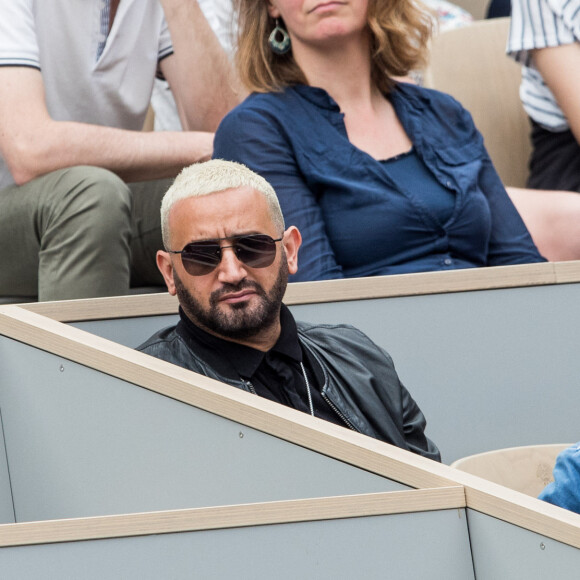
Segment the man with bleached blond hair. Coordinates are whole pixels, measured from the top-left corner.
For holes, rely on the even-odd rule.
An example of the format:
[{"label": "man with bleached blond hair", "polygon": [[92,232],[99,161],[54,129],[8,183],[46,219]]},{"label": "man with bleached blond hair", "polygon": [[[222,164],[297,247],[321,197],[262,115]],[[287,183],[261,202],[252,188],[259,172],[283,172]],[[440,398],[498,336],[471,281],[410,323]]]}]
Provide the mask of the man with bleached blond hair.
[{"label": "man with bleached blond hair", "polygon": [[441,460],[437,448],[424,434],[426,422],[418,406],[399,380],[390,356],[360,331],[348,325],[314,325],[296,321],[282,301],[290,274],[297,271],[301,234],[292,224],[286,228],[274,189],[262,178],[241,164],[219,160],[213,160],[184,169],[164,197],[162,204],[162,225],[165,248],[157,253],[157,263],[170,293],[178,296],[180,320],[177,325],[161,330],[139,347],[141,351],[230,385],[436,460]]}]

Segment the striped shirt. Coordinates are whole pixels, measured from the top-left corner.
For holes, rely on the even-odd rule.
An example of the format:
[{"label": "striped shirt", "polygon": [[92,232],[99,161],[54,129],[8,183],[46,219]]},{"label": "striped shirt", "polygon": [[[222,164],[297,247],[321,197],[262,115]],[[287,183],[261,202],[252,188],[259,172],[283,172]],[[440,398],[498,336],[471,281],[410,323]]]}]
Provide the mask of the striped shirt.
[{"label": "striped shirt", "polygon": [[507,47],[507,53],[522,65],[522,82],[520,88],[520,96],[525,110],[531,118],[546,129],[557,132],[566,130],[570,126],[550,90],[535,67],[530,50],[565,45],[580,41],[580,0],[512,0],[512,13],[510,31]]}]

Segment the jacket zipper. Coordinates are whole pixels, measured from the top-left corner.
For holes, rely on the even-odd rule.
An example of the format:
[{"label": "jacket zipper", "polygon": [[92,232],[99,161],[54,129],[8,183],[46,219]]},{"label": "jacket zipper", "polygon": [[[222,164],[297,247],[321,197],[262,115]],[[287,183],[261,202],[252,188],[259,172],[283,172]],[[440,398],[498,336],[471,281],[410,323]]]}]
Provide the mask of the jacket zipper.
[{"label": "jacket zipper", "polygon": [[252,383],[243,379],[240,377],[241,382],[248,387],[248,390],[253,394],[257,396],[257,393]]},{"label": "jacket zipper", "polygon": [[360,432],[359,430],[355,428],[352,424],[336,407],[324,393],[321,393],[321,394],[323,398],[331,408],[337,415],[347,426],[347,427],[356,432]]},{"label": "jacket zipper", "polygon": [[[342,414],[325,394],[321,391],[321,395],[323,398],[335,413],[345,424],[348,428],[356,432],[361,432],[355,428],[353,424]],[[256,391],[252,383],[241,378],[241,382],[248,387],[249,390],[252,394],[257,395]]]},{"label": "jacket zipper", "polygon": [[324,377],[324,384],[320,392],[322,397],[325,401],[335,413],[344,423],[348,428],[356,432],[360,432],[337,408],[328,397],[325,393],[326,388],[328,380],[327,374],[324,366],[315,352],[308,348],[307,341],[303,342],[305,348],[307,349],[317,362],[322,370]]}]

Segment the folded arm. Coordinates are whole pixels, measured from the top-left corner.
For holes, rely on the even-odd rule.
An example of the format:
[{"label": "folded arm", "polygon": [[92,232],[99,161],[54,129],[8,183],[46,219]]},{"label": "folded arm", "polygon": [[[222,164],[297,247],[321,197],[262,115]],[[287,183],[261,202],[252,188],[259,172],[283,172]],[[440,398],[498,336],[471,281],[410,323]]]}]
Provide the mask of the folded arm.
[{"label": "folded arm", "polygon": [[488,155],[486,153],[480,175],[480,187],[488,201],[491,217],[491,233],[488,252],[488,266],[494,266],[542,262],[546,259],[540,254],[526,225],[505,189]]},{"label": "folded arm", "polygon": [[213,146],[213,134],[204,132],[176,133],[172,132],[148,133],[75,122],[54,121],[47,112],[42,75],[37,69],[21,67],[0,67],[0,150],[17,184],[23,184],[39,176],[61,168],[79,165],[99,166],[113,171],[127,182],[149,180],[176,175],[183,166],[210,158]]}]

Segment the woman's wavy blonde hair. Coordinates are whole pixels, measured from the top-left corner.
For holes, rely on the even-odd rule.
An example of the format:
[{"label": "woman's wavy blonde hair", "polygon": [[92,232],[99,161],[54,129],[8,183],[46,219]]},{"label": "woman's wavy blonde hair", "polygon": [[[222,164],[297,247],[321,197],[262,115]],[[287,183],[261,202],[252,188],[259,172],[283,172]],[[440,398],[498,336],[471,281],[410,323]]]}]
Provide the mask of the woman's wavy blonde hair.
[{"label": "woman's wavy blonde hair", "polygon": [[[434,22],[432,13],[417,0],[369,0],[368,13],[368,26],[370,31],[371,73],[372,80],[381,91],[387,95],[393,85],[392,76],[406,76],[410,71],[422,69],[427,63],[428,45]],[[267,0],[234,0],[238,21],[238,46],[236,62],[241,80],[251,92],[279,91],[293,84],[308,84],[304,74],[293,58],[291,49],[286,55],[276,55],[269,49],[268,38],[275,25],[275,20],[269,16]]]}]

